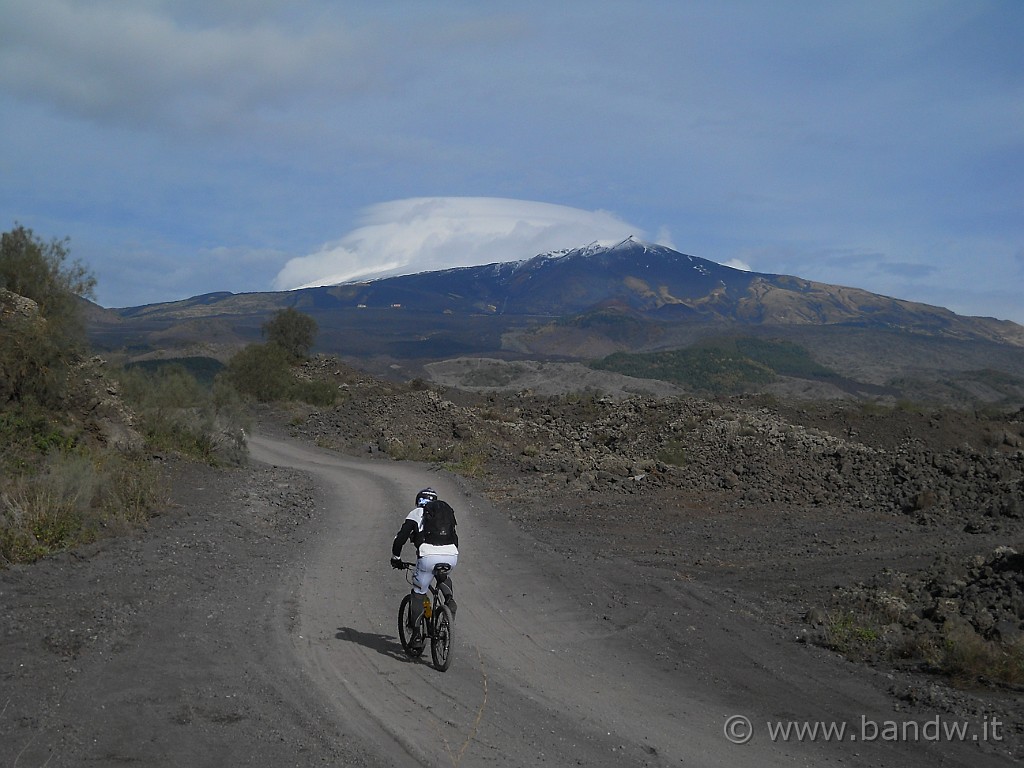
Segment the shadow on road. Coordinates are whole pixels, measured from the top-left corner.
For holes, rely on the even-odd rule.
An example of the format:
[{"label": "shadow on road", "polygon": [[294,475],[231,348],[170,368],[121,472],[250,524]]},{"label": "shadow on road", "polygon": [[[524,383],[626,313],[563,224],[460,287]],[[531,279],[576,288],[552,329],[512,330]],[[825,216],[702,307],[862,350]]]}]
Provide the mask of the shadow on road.
[{"label": "shadow on road", "polygon": [[358,644],[391,658],[406,661],[412,660],[403,650],[397,637],[385,634],[364,632],[348,627],[340,627],[335,635],[336,639],[342,640]]}]

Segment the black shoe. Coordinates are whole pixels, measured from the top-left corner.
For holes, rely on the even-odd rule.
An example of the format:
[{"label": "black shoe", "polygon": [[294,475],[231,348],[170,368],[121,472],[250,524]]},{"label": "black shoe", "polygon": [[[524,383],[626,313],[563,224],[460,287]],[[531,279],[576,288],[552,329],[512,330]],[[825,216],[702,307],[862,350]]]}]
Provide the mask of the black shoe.
[{"label": "black shoe", "polygon": [[445,603],[449,610],[454,620],[457,609],[457,604],[454,598],[449,598]]},{"label": "black shoe", "polygon": [[413,629],[410,640],[410,647],[417,649],[421,649],[425,644],[425,639],[421,632],[419,627]]}]

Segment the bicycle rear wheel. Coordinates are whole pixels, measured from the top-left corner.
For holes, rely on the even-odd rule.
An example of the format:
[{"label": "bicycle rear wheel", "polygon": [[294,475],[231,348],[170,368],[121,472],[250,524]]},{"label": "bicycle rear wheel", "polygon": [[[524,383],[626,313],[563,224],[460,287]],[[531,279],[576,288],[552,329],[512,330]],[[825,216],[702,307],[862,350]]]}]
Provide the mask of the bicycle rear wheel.
[{"label": "bicycle rear wheel", "polygon": [[435,613],[433,621],[433,632],[431,638],[431,655],[435,668],[443,672],[449,668],[451,660],[452,644],[453,640],[452,636],[453,622],[450,610],[446,605],[435,605]]},{"label": "bicycle rear wheel", "polygon": [[412,633],[408,625],[408,620],[411,603],[411,597],[407,594],[401,602],[398,617],[398,631],[401,644],[406,654],[412,657],[419,657],[423,652],[425,645],[414,646],[411,641],[412,637]]}]

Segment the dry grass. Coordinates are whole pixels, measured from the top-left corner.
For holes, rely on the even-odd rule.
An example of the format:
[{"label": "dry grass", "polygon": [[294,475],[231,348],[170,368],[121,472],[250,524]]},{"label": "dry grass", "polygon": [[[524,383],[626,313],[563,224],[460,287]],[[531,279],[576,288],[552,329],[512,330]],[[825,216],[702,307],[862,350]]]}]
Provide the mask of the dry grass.
[{"label": "dry grass", "polygon": [[1016,686],[1024,684],[1024,641],[1009,643],[1000,643],[985,639],[968,627],[959,627],[946,634],[938,655],[938,667],[946,674],[960,682],[971,683],[983,679],[999,683]]},{"label": "dry grass", "polygon": [[856,660],[874,660],[898,663],[922,663],[960,685],[973,685],[980,681],[1012,686],[1024,685],[1024,640],[1005,642],[987,639],[966,623],[949,624],[941,634],[918,632],[905,626],[895,633],[891,630],[900,618],[899,606],[886,604],[874,600],[862,602],[849,610],[830,612],[823,627],[823,645]]},{"label": "dry grass", "polygon": [[49,457],[41,471],[11,478],[0,497],[0,563],[8,564],[32,562],[50,554],[134,527],[146,519],[155,507],[166,502],[167,489],[158,470],[142,459],[113,454],[92,457],[76,452],[62,452]]}]

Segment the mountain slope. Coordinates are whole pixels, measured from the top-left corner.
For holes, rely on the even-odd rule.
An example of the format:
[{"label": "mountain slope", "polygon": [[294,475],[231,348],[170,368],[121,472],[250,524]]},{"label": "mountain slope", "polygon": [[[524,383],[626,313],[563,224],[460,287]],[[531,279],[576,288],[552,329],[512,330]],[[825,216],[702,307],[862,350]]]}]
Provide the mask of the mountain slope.
[{"label": "mountain slope", "polygon": [[236,294],[213,293],[174,302],[90,313],[90,335],[98,349],[131,357],[205,355],[225,360],[242,345],[262,339],[261,327],[273,312],[290,306],[311,316],[319,326],[315,351],[337,355],[376,373],[409,378],[426,375],[425,363],[463,357],[590,362],[617,352],[656,352],[685,348],[719,338],[753,337],[799,344],[818,362],[844,377],[873,386],[906,380],[915,392],[930,391],[935,381],[946,391],[991,387],[988,369],[1009,376],[1011,392],[1024,388],[1024,327],[990,318],[964,317],[943,308],[882,296],[857,288],[829,285],[795,277],[742,271],[659,246],[628,239],[610,248],[596,245],[521,260],[285,292]]},{"label": "mountain slope", "polygon": [[946,309],[878,295],[860,289],[828,285],[794,277],[742,271],[659,246],[628,239],[612,247],[592,246],[534,257],[528,260],[446,270],[286,292],[240,294],[212,293],[181,301],[116,310],[119,317],[134,324],[230,316],[241,317],[263,315],[288,306],[320,316],[342,309],[398,309],[423,313],[474,314],[555,318],[582,314],[613,306],[650,320],[669,324],[684,321],[721,322],[755,325],[845,325],[882,328],[961,339],[975,339],[1024,346],[1024,327],[1006,321],[959,316]]}]

